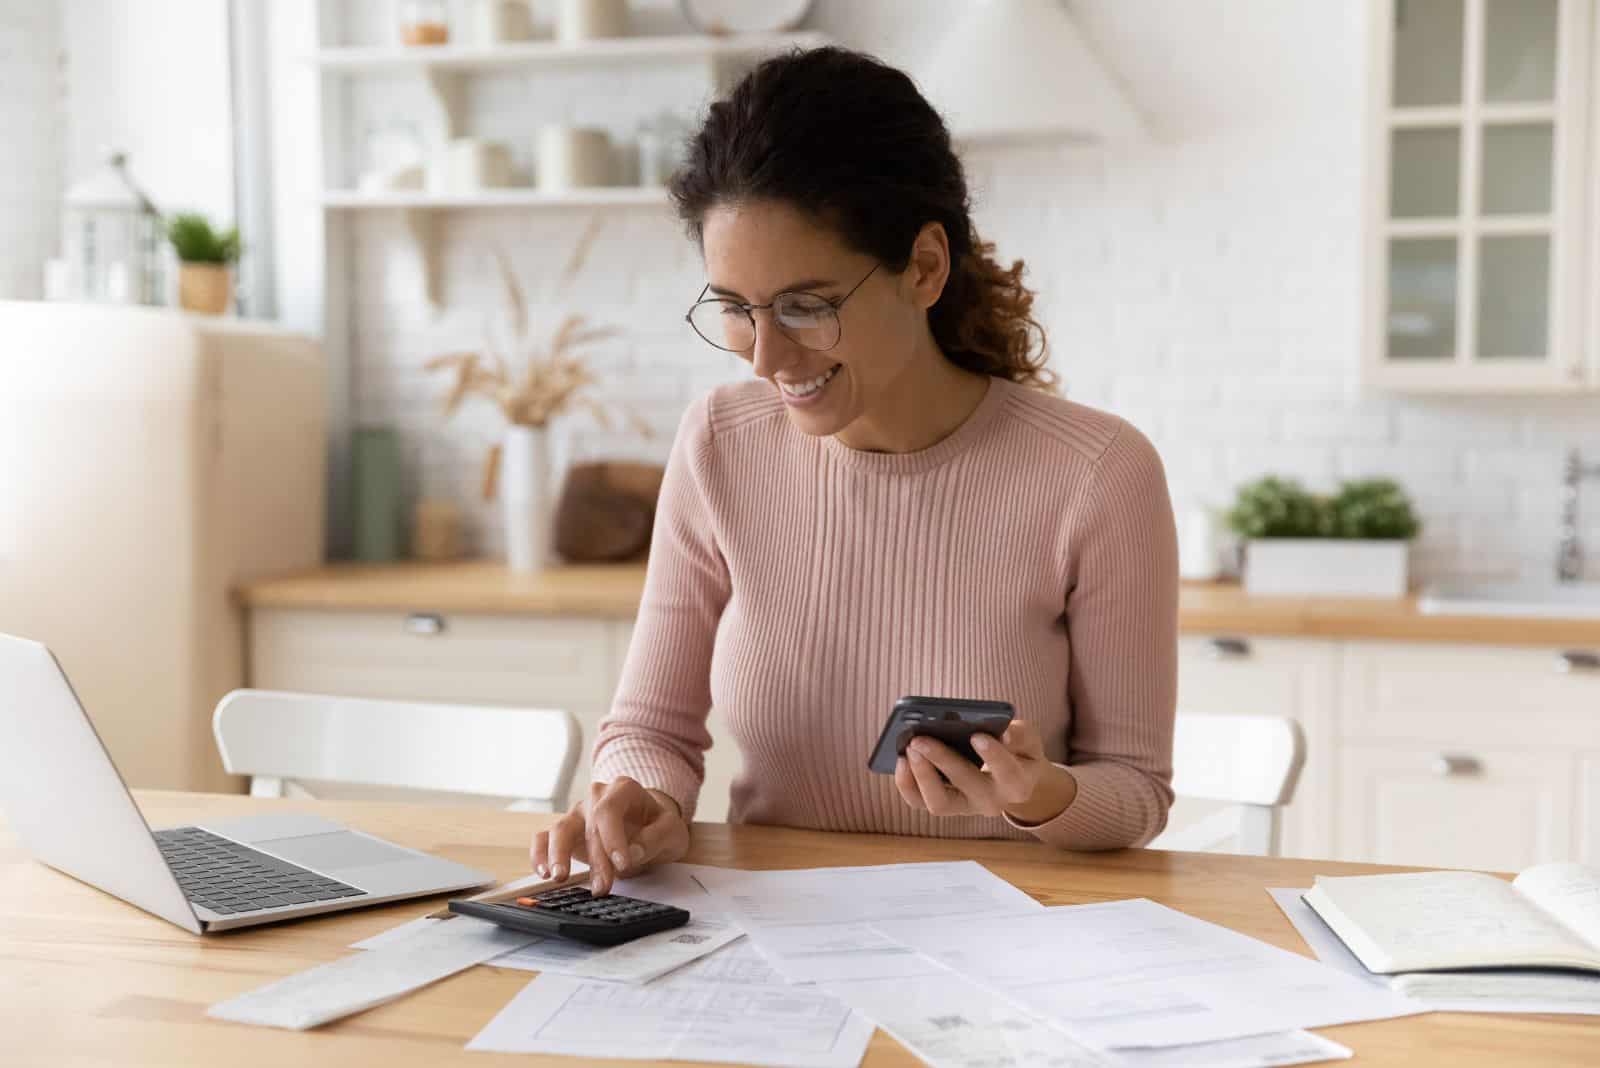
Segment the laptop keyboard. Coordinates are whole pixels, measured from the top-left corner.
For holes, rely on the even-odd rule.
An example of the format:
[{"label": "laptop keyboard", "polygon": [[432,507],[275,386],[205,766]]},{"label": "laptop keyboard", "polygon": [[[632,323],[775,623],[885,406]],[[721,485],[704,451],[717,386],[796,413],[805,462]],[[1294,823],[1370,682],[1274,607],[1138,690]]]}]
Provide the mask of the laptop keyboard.
[{"label": "laptop keyboard", "polygon": [[285,906],[309,904],[362,895],[364,891],[192,826],[153,832],[159,847],[184,892],[192,902],[224,915]]}]

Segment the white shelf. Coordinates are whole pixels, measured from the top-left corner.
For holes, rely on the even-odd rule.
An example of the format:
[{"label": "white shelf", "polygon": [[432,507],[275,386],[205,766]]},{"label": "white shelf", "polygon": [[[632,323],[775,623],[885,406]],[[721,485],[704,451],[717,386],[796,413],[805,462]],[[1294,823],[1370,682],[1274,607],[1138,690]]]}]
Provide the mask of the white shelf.
[{"label": "white shelf", "polygon": [[511,67],[600,64],[634,60],[704,60],[779,51],[794,47],[809,48],[829,43],[824,34],[800,32],[733,36],[688,35],[619,37],[574,44],[545,40],[486,46],[466,45],[350,47],[320,50],[309,59],[326,71],[352,74],[402,70],[470,71]]},{"label": "white shelf", "polygon": [[476,193],[439,195],[421,191],[366,193],[355,191],[333,191],[322,194],[322,203],[326,208],[344,210],[385,209],[456,210],[462,209],[522,207],[534,208],[643,206],[658,207],[668,204],[666,189],[659,187],[634,187],[616,186],[554,192],[528,188],[491,189]]}]

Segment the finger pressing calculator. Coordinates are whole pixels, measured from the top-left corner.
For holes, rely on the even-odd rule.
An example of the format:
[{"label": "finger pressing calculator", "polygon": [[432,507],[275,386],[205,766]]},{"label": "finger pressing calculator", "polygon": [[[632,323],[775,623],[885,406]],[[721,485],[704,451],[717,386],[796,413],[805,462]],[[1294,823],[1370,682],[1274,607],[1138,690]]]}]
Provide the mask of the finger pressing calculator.
[{"label": "finger pressing calculator", "polygon": [[453,900],[448,903],[451,912],[483,919],[504,927],[535,934],[552,935],[601,946],[617,945],[650,934],[684,925],[690,920],[690,912],[681,908],[614,894],[595,898],[587,886],[566,886],[505,902]]}]

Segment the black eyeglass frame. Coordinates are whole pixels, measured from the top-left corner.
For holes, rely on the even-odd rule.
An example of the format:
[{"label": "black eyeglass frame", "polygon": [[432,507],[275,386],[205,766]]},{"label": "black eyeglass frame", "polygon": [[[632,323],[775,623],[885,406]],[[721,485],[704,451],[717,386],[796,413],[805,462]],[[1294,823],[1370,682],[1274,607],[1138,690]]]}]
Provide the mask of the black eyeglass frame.
[{"label": "black eyeglass frame", "polygon": [[[699,296],[685,314],[684,318],[695,334],[707,343],[722,351],[740,353],[753,349],[757,339],[758,328],[754,314],[756,310],[771,309],[784,297],[807,296],[821,300],[832,308],[839,326],[838,335],[826,349],[817,349],[806,345],[787,331],[774,316],[774,324],[790,338],[810,351],[825,352],[836,348],[842,339],[843,329],[842,320],[838,320],[838,311],[845,303],[880,267],[882,263],[876,263],[844,296],[835,301],[805,290],[786,291],[776,294],[769,302],[762,304],[752,304],[719,297],[706,298],[705,294],[710,290],[709,282],[704,286]],[[752,339],[751,345],[744,349],[732,349],[711,340],[694,324],[693,317],[697,308],[705,304],[716,304],[735,307],[743,311],[751,325]]]}]

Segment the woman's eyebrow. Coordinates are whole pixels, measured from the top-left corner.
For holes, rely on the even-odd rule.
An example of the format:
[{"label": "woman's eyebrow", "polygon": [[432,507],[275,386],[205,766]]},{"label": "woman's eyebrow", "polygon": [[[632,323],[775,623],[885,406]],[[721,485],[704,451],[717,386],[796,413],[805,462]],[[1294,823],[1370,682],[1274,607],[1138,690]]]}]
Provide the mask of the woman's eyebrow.
[{"label": "woman's eyebrow", "polygon": [[[838,285],[836,281],[821,279],[805,279],[789,283],[777,292],[798,292],[809,291]],[[710,292],[719,296],[744,301],[744,297],[733,290],[711,284],[707,287]]]}]

